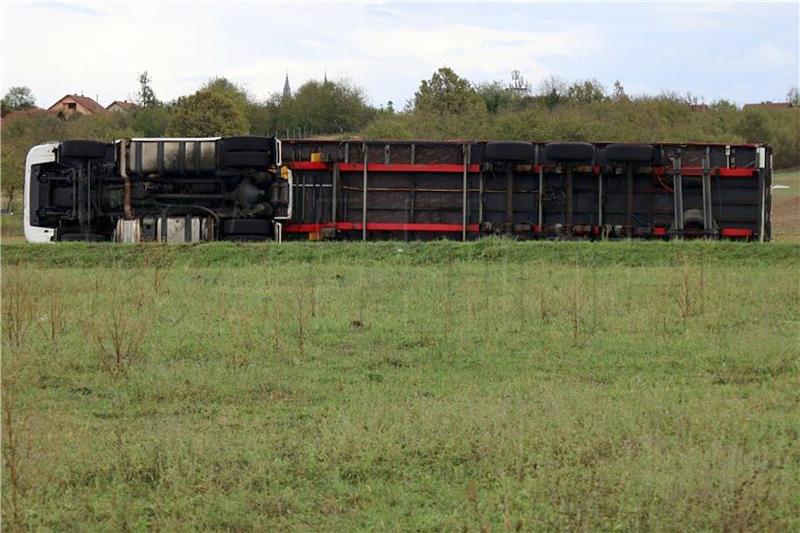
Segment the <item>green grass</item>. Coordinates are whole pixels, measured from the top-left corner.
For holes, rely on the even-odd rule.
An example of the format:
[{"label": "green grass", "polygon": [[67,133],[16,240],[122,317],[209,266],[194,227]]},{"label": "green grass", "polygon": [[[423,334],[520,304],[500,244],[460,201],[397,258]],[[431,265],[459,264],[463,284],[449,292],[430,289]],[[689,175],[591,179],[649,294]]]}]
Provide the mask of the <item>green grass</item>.
[{"label": "green grass", "polygon": [[[3,524],[38,530],[481,530],[795,530],[800,528],[800,458],[797,408],[800,398],[798,245],[715,243],[519,243],[489,241],[473,244],[292,244],[281,246],[146,247],[89,245],[3,246]],[[124,348],[121,364],[102,354],[112,340],[115,309],[118,338]]]},{"label": "green grass", "polygon": [[220,242],[191,245],[123,245],[111,243],[65,243],[40,245],[12,244],[2,246],[3,264],[48,267],[95,267],[138,268],[155,264],[185,267],[224,267],[279,266],[288,263],[311,264],[337,262],[370,265],[420,266],[469,261],[511,263],[561,264],[578,262],[586,266],[674,266],[692,258],[701,258],[705,263],[736,265],[793,265],[800,259],[800,246],[788,243],[702,242],[625,241],[621,242],[516,242],[500,238],[487,238],[467,244],[452,241],[418,242],[331,242],[323,244],[313,242],[240,244]]},{"label": "green grass", "polygon": [[24,234],[22,218],[22,214],[16,212],[13,214],[8,214],[0,216],[0,237],[4,244],[11,242],[24,242]]}]

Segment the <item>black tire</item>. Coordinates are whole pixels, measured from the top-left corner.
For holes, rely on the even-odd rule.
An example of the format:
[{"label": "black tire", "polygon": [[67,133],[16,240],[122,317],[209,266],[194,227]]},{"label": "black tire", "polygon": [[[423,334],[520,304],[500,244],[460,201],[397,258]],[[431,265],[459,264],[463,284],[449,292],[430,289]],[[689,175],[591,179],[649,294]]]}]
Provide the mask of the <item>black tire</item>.
[{"label": "black tire", "polygon": [[94,141],[82,140],[75,140],[71,141],[65,141],[60,144],[59,153],[60,158],[93,159],[100,159],[105,157],[107,145],[104,143]]},{"label": "black tire", "polygon": [[217,140],[217,149],[223,153],[228,152],[244,151],[253,152],[272,152],[274,148],[274,141],[272,138],[259,136],[241,136],[237,137],[228,137]]},{"label": "black tire", "polygon": [[225,168],[240,168],[244,167],[267,168],[272,162],[272,157],[270,153],[264,152],[257,152],[243,151],[241,152],[226,152],[221,155],[221,166]]},{"label": "black tire", "polygon": [[594,148],[592,144],[583,142],[550,142],[545,147],[545,154],[547,159],[551,161],[564,162],[590,162],[594,157]]},{"label": "black tire", "polygon": [[[702,230],[704,226],[704,222],[702,209],[689,209],[684,212],[683,220],[684,224],[684,228],[693,228]],[[712,226],[714,225],[712,220]]]},{"label": "black tire", "polygon": [[508,141],[504,142],[490,142],[486,143],[484,151],[484,159],[491,161],[534,161],[535,157],[535,149],[533,144],[529,142],[519,141]]},{"label": "black tire", "polygon": [[605,150],[606,160],[610,162],[623,163],[652,163],[654,160],[654,155],[655,151],[653,146],[648,144],[609,144]]},{"label": "black tire", "polygon": [[224,241],[239,242],[261,242],[269,240],[269,236],[267,235],[256,234],[252,235],[242,234],[238,234],[234,235],[228,235],[224,237]]},{"label": "black tire", "polygon": [[236,219],[227,219],[222,222],[222,232],[226,237],[233,236],[259,235],[265,237],[269,236],[271,229],[271,225],[269,221],[262,219],[257,219],[240,218]]},{"label": "black tire", "polygon": [[99,242],[107,240],[104,236],[98,234],[92,233],[67,233],[60,236],[59,240],[67,242]]},{"label": "black tire", "polygon": [[[683,238],[697,238],[705,236],[703,214],[702,209],[695,209],[686,209],[683,218],[683,225],[684,229]],[[717,223],[712,217],[711,222],[712,231],[719,227]]]}]

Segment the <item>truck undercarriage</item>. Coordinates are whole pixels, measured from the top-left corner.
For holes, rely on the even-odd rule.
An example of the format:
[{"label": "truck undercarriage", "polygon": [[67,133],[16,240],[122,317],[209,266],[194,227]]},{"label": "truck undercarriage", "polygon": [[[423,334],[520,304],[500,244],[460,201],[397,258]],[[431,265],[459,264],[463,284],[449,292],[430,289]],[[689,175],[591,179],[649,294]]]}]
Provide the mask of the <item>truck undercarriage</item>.
[{"label": "truck undercarriage", "polygon": [[771,148],[763,145],[685,144],[633,144],[566,142],[534,143],[519,141],[350,141],[286,140],[262,137],[134,139],[105,143],[72,140],[32,148],[26,170],[26,237],[31,241],[65,240],[194,242],[207,240],[372,239],[471,239],[499,233],[521,239],[686,238],[770,239]]},{"label": "truck undercarriage", "polygon": [[278,166],[279,143],[274,139],[259,137],[238,137],[222,139],[211,138],[189,139],[133,139],[107,144],[90,141],[66,141],[55,147],[53,161],[32,166],[26,199],[30,204],[30,225],[55,228],[56,240],[92,240],[191,242],[224,238],[232,240],[267,240],[273,237],[273,221],[288,215],[289,183],[280,177]]}]

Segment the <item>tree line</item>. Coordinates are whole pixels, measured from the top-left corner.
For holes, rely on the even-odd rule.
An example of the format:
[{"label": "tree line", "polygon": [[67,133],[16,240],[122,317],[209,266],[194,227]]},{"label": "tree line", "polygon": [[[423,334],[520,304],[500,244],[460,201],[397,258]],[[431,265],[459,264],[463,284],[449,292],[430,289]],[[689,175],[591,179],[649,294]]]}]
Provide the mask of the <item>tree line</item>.
[{"label": "tree line", "polygon": [[391,101],[377,107],[369,104],[363,89],[345,80],[310,80],[292,94],[275,93],[262,101],[223,77],[212,78],[194,93],[166,103],[157,97],[147,71],[138,76],[137,109],[126,113],[102,113],[89,116],[74,115],[66,117],[29,111],[35,108],[35,99],[27,87],[12,87],[2,100],[1,185],[10,203],[18,200],[23,178],[25,153],[33,145],[53,139],[81,138],[107,140],[136,136],[177,136],[276,135],[280,137],[357,137],[391,139],[423,139],[588,140],[622,142],[766,142],[774,146],[776,168],[800,166],[800,91],[792,87],[786,97],[794,106],[764,106],[741,108],[723,99],[706,104],[691,94],[628,95],[619,81],[608,89],[595,80],[566,81],[553,77],[543,80],[535,90],[517,71],[512,74],[512,82],[472,83],[445,66],[420,83],[416,93],[399,111]]}]

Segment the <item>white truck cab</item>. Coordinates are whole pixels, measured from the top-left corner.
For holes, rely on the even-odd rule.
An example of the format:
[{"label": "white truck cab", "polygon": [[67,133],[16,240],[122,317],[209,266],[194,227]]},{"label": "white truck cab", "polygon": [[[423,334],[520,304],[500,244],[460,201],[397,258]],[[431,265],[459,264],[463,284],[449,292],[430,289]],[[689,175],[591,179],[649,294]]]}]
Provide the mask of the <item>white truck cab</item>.
[{"label": "white truck cab", "polygon": [[55,236],[55,229],[50,227],[35,226],[31,224],[31,199],[30,195],[31,187],[31,174],[32,166],[44,163],[50,163],[56,161],[56,149],[60,143],[56,142],[49,142],[41,145],[34,146],[27,154],[25,166],[24,193],[24,210],[23,214],[24,222],[24,234],[27,241],[33,243],[38,243],[51,242]]}]

